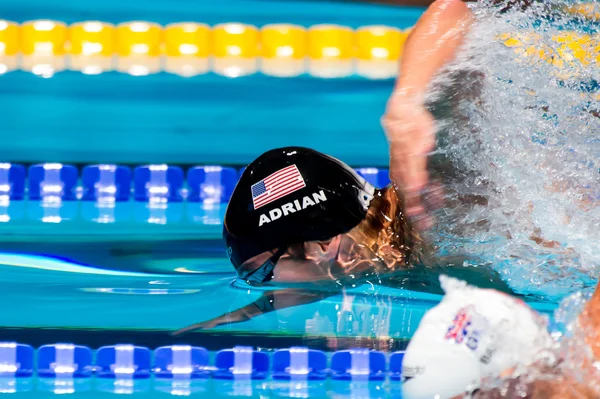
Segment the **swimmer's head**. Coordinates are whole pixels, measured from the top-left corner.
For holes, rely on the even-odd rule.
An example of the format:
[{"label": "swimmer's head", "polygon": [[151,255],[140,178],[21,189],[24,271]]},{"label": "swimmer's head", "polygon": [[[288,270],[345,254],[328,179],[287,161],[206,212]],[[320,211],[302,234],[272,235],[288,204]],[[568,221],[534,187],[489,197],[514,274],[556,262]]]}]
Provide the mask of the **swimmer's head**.
[{"label": "swimmer's head", "polygon": [[251,282],[261,283],[272,279],[276,263],[283,257],[282,261],[295,252],[303,251],[302,259],[334,256],[351,245],[346,238],[339,236],[348,232],[365,220],[376,190],[351,168],[338,160],[313,150],[300,147],[287,147],[269,151],[261,155],[247,167],[236,187],[229,203],[225,217],[223,233],[228,255],[241,278]]}]

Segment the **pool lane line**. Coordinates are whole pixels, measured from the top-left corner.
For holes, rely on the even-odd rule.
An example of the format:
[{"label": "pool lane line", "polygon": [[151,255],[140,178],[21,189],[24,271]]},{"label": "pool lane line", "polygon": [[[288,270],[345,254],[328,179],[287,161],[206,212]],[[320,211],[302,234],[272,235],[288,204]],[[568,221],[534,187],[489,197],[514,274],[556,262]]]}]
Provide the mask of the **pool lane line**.
[{"label": "pool lane line", "polygon": [[302,346],[327,351],[341,350],[362,347],[385,351],[392,351],[405,350],[409,342],[409,338],[397,338],[314,336],[263,334],[241,333],[235,333],[223,331],[215,332],[195,332],[179,336],[173,336],[170,331],[164,331],[101,329],[35,328],[0,328],[0,341],[11,342],[17,342],[37,347],[51,343],[66,342],[87,346],[91,348],[98,348],[103,346],[114,345],[119,342],[148,347],[153,349],[162,346],[181,344],[200,346],[212,351],[234,347],[242,343],[246,346],[263,349],[276,349]]}]

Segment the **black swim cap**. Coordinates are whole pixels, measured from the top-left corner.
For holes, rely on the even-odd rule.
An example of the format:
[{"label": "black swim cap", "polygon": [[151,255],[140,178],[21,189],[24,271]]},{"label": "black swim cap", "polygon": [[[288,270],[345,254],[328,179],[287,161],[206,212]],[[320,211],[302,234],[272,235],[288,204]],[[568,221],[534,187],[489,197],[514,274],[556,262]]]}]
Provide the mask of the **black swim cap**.
[{"label": "black swim cap", "polygon": [[375,189],[347,165],[336,159],[308,148],[296,147],[286,147],[269,151],[261,155],[246,168],[234,191],[225,214],[223,234],[230,260],[237,269],[246,261],[255,256],[268,251],[277,250],[274,263],[289,244],[326,240],[349,231],[360,223],[365,217]]}]

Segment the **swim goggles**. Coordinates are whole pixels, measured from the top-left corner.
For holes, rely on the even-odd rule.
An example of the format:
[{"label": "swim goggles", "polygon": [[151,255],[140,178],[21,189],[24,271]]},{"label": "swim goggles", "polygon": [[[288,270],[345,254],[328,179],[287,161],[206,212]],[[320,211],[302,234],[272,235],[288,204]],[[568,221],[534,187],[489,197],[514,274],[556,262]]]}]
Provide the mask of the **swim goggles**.
[{"label": "swim goggles", "polygon": [[273,278],[273,271],[277,263],[282,255],[286,252],[287,248],[284,247],[277,250],[267,261],[257,268],[251,271],[239,273],[239,277],[249,283],[263,283],[268,281]]}]

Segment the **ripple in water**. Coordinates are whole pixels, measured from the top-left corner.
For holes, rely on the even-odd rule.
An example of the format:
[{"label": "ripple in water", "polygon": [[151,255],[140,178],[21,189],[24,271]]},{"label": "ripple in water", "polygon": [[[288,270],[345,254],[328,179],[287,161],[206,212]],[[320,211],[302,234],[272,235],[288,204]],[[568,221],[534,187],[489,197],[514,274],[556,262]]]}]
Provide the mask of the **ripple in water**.
[{"label": "ripple in water", "polygon": [[450,252],[458,247],[467,253],[485,257],[517,292],[555,299],[595,284],[600,264],[598,241],[600,237],[600,105],[593,90],[600,75],[597,56],[600,36],[569,16],[552,13],[563,5],[557,2],[534,5],[526,11],[511,11],[501,15],[486,2],[472,6],[478,20],[469,33],[467,42],[458,58],[439,78],[430,94],[432,102],[444,104],[445,112],[436,107],[436,116],[440,127],[437,157],[446,164],[452,164],[451,173],[445,172],[448,204],[438,214],[441,251]]}]

